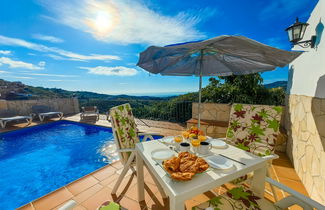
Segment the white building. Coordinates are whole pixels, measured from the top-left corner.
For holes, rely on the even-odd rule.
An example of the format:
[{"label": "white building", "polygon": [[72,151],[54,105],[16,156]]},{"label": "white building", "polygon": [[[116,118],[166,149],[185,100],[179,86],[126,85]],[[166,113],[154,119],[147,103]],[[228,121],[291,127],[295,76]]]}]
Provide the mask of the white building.
[{"label": "white building", "polygon": [[289,137],[287,147],[287,153],[291,159],[297,172],[305,186],[311,198],[316,200],[325,205],[325,33],[324,29],[325,21],[325,0],[319,0],[308,21],[309,26],[307,28],[304,36],[304,40],[309,40],[313,34],[317,36],[315,48],[302,48],[296,45],[293,50],[300,50],[307,51],[291,63],[289,72],[287,120],[286,125]]}]

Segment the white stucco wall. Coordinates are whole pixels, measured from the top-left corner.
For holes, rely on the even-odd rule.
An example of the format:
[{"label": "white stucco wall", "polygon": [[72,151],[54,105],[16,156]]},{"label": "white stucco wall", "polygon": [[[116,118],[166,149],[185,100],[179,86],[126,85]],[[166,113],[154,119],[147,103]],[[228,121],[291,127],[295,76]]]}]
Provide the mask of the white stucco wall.
[{"label": "white stucco wall", "polygon": [[293,50],[302,50],[307,52],[304,53],[293,62],[291,64],[289,68],[289,74],[288,93],[292,94],[310,96],[314,97],[325,98],[325,28],[324,30],[325,22],[325,0],[319,0],[308,21],[309,25],[304,36],[304,40],[309,40],[312,35],[317,35],[316,46],[314,49],[310,48],[303,48],[295,46]]}]

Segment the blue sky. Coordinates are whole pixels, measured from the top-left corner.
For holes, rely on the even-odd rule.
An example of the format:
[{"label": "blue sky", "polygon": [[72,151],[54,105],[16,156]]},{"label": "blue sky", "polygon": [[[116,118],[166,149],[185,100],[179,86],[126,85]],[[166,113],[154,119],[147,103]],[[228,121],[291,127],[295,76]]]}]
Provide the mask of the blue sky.
[{"label": "blue sky", "polygon": [[[174,77],[155,75],[150,75],[136,66],[139,53],[151,45],[161,46],[174,43],[211,38],[220,35],[243,35],[269,45],[283,49],[291,49],[284,29],[293,23],[297,15],[305,22],[318,0],[208,0],[100,0],[62,0],[58,1],[48,0],[1,0],[0,5],[0,78],[11,81],[21,81],[26,84],[35,86],[54,87],[70,90],[83,90],[111,94],[149,95],[167,93],[179,93],[196,91],[198,86],[198,79],[194,77]],[[281,80],[287,80],[287,67],[262,74],[265,83]],[[204,85],[208,84],[208,78],[204,78]]]}]

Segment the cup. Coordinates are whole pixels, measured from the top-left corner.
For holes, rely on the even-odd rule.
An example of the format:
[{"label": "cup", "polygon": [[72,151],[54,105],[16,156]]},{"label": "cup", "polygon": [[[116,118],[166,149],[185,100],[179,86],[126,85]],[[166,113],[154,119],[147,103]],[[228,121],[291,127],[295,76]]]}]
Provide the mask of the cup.
[{"label": "cup", "polygon": [[199,150],[199,153],[204,155],[209,153],[212,148],[212,145],[208,142],[202,141],[204,142],[200,142],[200,146],[198,150]]},{"label": "cup", "polygon": [[180,142],[180,152],[189,152],[190,150],[190,144],[186,142],[182,142],[181,144]]}]

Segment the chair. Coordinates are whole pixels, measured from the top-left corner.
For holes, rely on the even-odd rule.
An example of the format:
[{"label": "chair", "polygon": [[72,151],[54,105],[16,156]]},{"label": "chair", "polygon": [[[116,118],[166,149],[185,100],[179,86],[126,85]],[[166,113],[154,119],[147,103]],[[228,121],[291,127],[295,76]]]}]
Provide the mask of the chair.
[{"label": "chair", "polygon": [[[140,136],[144,136],[143,137],[142,141],[153,140],[152,134],[146,133],[138,133],[138,132],[132,111],[130,104],[126,103],[112,108],[110,110],[110,121],[112,125],[113,133],[115,141],[117,148],[117,152],[119,153],[120,159],[124,167],[112,191],[112,194],[116,194],[116,192],[122,181],[129,169],[135,172],[134,166],[133,168],[136,153],[135,152],[135,144],[140,142]],[[161,187],[155,179],[153,175],[151,175],[156,183],[159,190],[164,197],[166,197]]]},{"label": "chair", "polygon": [[270,178],[266,177],[265,181],[272,185],[277,187],[282,190],[290,194],[290,195],[274,203],[272,203],[264,198],[261,198],[255,195],[248,187],[242,186],[233,188],[229,190],[225,193],[217,196],[213,198],[206,202],[202,203],[197,206],[192,208],[192,210],[201,210],[206,209],[211,210],[215,209],[228,210],[240,210],[245,209],[249,210],[258,209],[267,210],[278,209],[286,209],[291,206],[298,205],[305,210],[320,209],[325,209],[325,207],[319,203],[307,197],[300,193],[295,191],[276,181]]},{"label": "chair", "polygon": [[29,125],[32,121],[32,116],[17,116],[14,111],[10,110],[5,110],[0,112],[0,124],[1,128],[5,128],[8,122],[19,121],[25,120]]},{"label": "chair", "polygon": [[[228,128],[226,136],[226,142],[237,147],[246,151],[262,157],[268,159],[268,166],[267,175],[270,176],[269,169],[272,163],[272,160],[279,157],[274,153],[275,149],[275,144],[277,137],[279,133],[280,123],[282,112],[282,106],[253,105],[243,104],[233,104],[230,114],[230,119]],[[237,184],[247,180],[247,176],[243,176],[231,182]],[[277,196],[273,187],[271,186],[272,191],[275,198],[277,201]]]},{"label": "chair", "polygon": [[59,112],[53,111],[48,107],[43,105],[37,105],[32,107],[32,111],[34,116],[37,115],[42,123],[46,117],[50,118],[55,116],[60,118],[60,121],[63,117],[63,112]]},{"label": "chair", "polygon": [[82,107],[82,113],[80,115],[81,120],[86,120],[88,118],[92,118],[96,117],[96,121],[100,120],[99,119],[99,109],[98,111],[97,106],[85,106],[87,107]]}]

